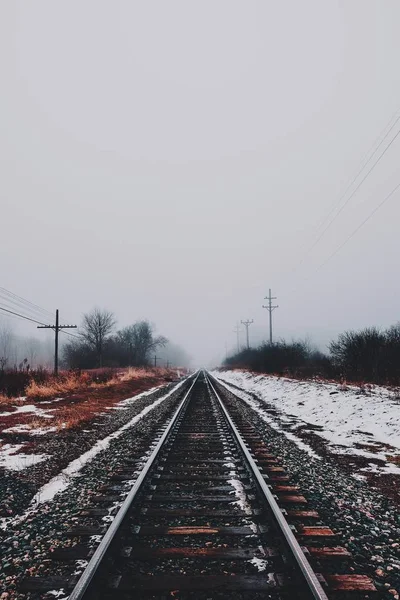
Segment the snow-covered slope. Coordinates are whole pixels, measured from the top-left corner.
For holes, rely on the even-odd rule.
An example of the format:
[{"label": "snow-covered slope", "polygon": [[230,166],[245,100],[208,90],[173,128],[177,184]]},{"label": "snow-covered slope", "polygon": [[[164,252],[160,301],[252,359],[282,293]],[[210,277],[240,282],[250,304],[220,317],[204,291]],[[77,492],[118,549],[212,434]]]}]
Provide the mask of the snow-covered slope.
[{"label": "snow-covered slope", "polygon": [[[393,391],[380,387],[369,388],[366,392],[355,386],[344,387],[338,384],[309,381],[301,381],[271,376],[257,375],[244,371],[223,371],[212,374],[223,382],[239,386],[246,394],[240,393],[235,387],[231,389],[255,408],[261,409],[264,402],[277,411],[277,417],[269,411],[268,420],[278,428],[281,424],[281,429],[293,439],[296,430],[307,425],[317,426],[316,433],[327,441],[334,452],[357,454],[366,458],[382,459],[386,464],[385,472],[400,473],[400,469],[394,465],[400,457],[400,402]],[[257,400],[248,394],[256,394]]]}]

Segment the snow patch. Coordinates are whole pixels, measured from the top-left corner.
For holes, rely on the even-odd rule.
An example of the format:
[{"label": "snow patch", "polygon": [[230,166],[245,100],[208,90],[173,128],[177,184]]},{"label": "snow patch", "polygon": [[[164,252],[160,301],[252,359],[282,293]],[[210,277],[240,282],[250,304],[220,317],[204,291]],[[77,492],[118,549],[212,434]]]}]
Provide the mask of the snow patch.
[{"label": "snow patch", "polygon": [[49,433],[56,432],[58,427],[52,427],[32,428],[27,424],[18,425],[3,430],[3,433],[25,433],[31,435],[45,435]]},{"label": "snow patch", "polygon": [[233,493],[237,499],[234,503],[233,501],[232,504],[239,506],[243,512],[247,515],[251,515],[253,511],[252,510],[250,505],[247,499],[247,495],[243,486],[240,480],[233,478],[228,480],[227,479],[227,483],[231,485],[234,489]]},{"label": "snow patch", "polygon": [[267,569],[268,563],[265,559],[257,558],[258,557],[253,557],[249,562],[255,566],[258,570],[260,572],[264,571]]},{"label": "snow patch", "polygon": [[0,467],[2,467],[10,470],[19,471],[38,463],[49,457],[46,455],[24,454],[19,452],[26,444],[4,444],[0,450]]},{"label": "snow patch", "polygon": [[[297,436],[280,427],[278,420],[266,414],[264,410],[260,407],[260,403],[254,400],[250,395],[243,391],[239,391],[231,386],[222,379],[219,381],[230,391],[238,397],[245,401],[253,410],[259,414],[263,421],[276,430],[284,434],[289,439],[295,442],[297,446],[309,454],[310,457],[320,460],[321,458],[309,445],[305,443]],[[213,376],[217,376],[214,372]]]},{"label": "snow patch", "polygon": [[[382,460],[386,465],[381,467],[374,466],[375,472],[400,474],[399,467],[388,461],[388,457],[396,457],[400,455],[400,403],[392,390],[378,386],[370,386],[366,393],[357,386],[342,386],[335,383],[328,383],[316,381],[301,381],[273,376],[255,375],[246,371],[232,371],[218,372],[214,371],[213,375],[234,394],[239,397],[260,414],[264,421],[281,432],[314,458],[320,458],[305,442],[292,433],[299,427],[313,431],[326,440],[333,452],[352,454]],[[264,403],[277,410],[276,416],[270,413]],[[291,424],[291,432],[286,431],[287,424]],[[228,384],[233,384],[241,389],[240,391]],[[257,400],[251,394],[256,394]]]},{"label": "snow patch", "polygon": [[24,405],[15,408],[17,409],[12,412],[8,411],[0,413],[0,417],[3,417],[15,415],[19,413],[31,413],[41,417],[48,418],[53,418],[53,415],[47,414],[51,411],[47,410],[48,411],[44,410],[32,404],[28,405]]}]

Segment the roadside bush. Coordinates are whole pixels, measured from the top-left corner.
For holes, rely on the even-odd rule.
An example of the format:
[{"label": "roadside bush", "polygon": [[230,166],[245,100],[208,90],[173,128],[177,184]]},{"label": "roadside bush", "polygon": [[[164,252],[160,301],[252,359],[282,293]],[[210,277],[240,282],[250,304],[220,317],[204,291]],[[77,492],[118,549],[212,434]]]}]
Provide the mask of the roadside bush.
[{"label": "roadside bush", "polygon": [[347,331],[339,335],[337,339],[329,344],[330,356],[310,348],[308,342],[298,341],[288,343],[281,341],[271,344],[264,344],[255,349],[244,350],[226,359],[224,365],[233,368],[244,368],[259,372],[293,376],[299,378],[307,378],[318,377],[343,381],[359,383],[361,392],[365,392],[365,384],[371,383],[396,386],[400,386],[400,322],[382,331],[374,326],[357,331]]},{"label": "roadside bush", "polygon": [[225,365],[235,368],[246,368],[257,372],[272,373],[279,375],[284,375],[308,378],[313,376],[330,377],[333,369],[329,357],[318,351],[311,349],[308,343],[303,341],[295,341],[288,343],[283,340],[272,344],[264,344],[257,348],[253,349],[246,349],[235,355],[226,359]]},{"label": "roadside bush", "polygon": [[400,323],[382,331],[374,327],[368,328],[358,331],[348,331],[339,335],[338,339],[330,344],[330,350],[334,364],[342,377],[349,381],[363,381],[383,384],[398,385],[400,381]]},{"label": "roadside bush", "polygon": [[93,369],[89,371],[85,371],[84,374],[88,376],[91,382],[95,382],[101,384],[107,383],[108,382],[115,378],[116,374],[116,370],[112,368],[99,368],[97,369]]},{"label": "roadside bush", "polygon": [[10,398],[0,393],[0,408],[2,405],[6,405],[8,406],[10,402]]},{"label": "roadside bush", "polygon": [[10,370],[0,370],[0,393],[8,397],[12,397],[23,396],[28,386],[33,382],[40,384],[48,380],[51,376],[49,372],[44,369],[37,369],[35,370],[26,371]]},{"label": "roadside bush", "polygon": [[36,381],[32,381],[26,388],[26,395],[28,399],[39,401],[49,400],[59,396],[63,396],[77,391],[88,386],[90,382],[90,377],[85,374],[70,373],[66,375],[62,374],[58,378],[52,377],[43,383],[37,383]]},{"label": "roadside bush", "polygon": [[117,382],[116,371],[112,369],[94,369],[96,370],[80,372],[79,371],[63,372],[57,377],[51,376],[44,383],[39,383],[33,380],[26,388],[26,395],[28,399],[39,401],[53,399],[59,396],[66,396],[87,389],[89,386],[94,388]]},{"label": "roadside bush", "polygon": [[160,369],[149,369],[131,368],[121,372],[121,369],[102,368],[82,372],[78,371],[62,372],[57,378],[50,376],[44,383],[38,383],[32,380],[26,389],[26,395],[28,399],[38,401],[43,401],[78,393],[82,392],[88,389],[94,390],[100,388],[110,386],[125,381],[152,377],[156,375],[159,377],[165,375],[164,370]]},{"label": "roadside bush", "polygon": [[377,328],[371,327],[358,332],[352,331],[345,332],[339,335],[337,341],[331,342],[329,347],[333,359],[342,377],[349,380],[358,381],[372,380],[377,382],[381,380],[382,376],[382,372],[381,368],[385,343],[385,336]]}]

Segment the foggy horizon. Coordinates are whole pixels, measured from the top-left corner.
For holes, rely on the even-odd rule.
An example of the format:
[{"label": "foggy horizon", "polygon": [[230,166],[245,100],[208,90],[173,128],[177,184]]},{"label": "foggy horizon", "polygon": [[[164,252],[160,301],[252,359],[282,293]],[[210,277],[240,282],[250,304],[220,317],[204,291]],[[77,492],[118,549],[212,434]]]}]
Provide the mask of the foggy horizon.
[{"label": "foggy horizon", "polygon": [[[283,2],[162,2],[94,1],[61,3],[4,1],[0,19],[3,75],[1,103],[2,136],[0,146],[2,169],[1,199],[3,262],[1,286],[53,313],[59,308],[61,321],[80,325],[83,315],[96,306],[115,312],[118,329],[144,318],[155,325],[156,331],[187,350],[194,366],[216,364],[236,348],[235,324],[251,318],[250,343],[268,339],[268,312],[262,308],[270,287],[279,307],[274,312],[274,339],[308,339],[322,349],[342,331],[372,326],[386,327],[399,321],[397,262],[399,243],[397,228],[400,189],[384,202],[398,182],[400,84],[395,74],[400,45],[396,26],[400,16],[400,5],[392,0],[380,4],[374,0]],[[0,322],[9,323],[18,335],[52,341],[52,333],[37,331],[36,325],[0,316]],[[391,131],[379,150],[376,145]]]}]

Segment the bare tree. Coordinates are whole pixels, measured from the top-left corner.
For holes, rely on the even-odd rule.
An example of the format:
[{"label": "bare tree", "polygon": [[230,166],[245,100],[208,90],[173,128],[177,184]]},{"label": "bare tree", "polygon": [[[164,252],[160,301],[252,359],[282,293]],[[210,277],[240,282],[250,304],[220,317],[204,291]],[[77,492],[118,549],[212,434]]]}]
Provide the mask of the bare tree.
[{"label": "bare tree", "polygon": [[[330,343],[329,347],[334,363],[340,371],[341,375],[350,380],[361,381],[373,381],[379,383],[384,381],[383,376],[387,362],[385,355],[387,347],[387,332],[382,331],[375,327],[369,327],[358,331],[347,331],[339,335],[337,340]],[[389,337],[392,337],[395,332],[395,328],[389,331]]]},{"label": "bare tree", "polygon": [[41,346],[40,342],[37,338],[33,337],[28,337],[30,338],[25,339],[24,350],[29,360],[30,367],[33,368],[36,363]]},{"label": "bare tree", "polygon": [[140,321],[119,331],[118,331],[115,337],[116,345],[120,349],[121,355],[122,363],[134,366],[147,365],[151,351],[155,352],[157,348],[164,347],[168,341],[164,336],[154,336],[153,326],[147,321]]},{"label": "bare tree", "polygon": [[14,338],[14,334],[12,328],[9,323],[0,323],[0,357],[1,361],[2,369],[4,369],[10,359],[13,348]]},{"label": "bare tree", "polygon": [[116,320],[114,314],[108,310],[95,308],[91,312],[84,315],[81,335],[83,339],[97,354],[98,365],[101,367],[103,363],[103,358],[104,346],[107,338],[112,332],[116,323]]}]

